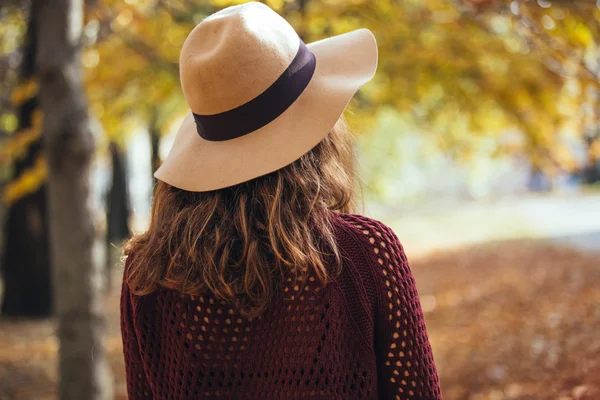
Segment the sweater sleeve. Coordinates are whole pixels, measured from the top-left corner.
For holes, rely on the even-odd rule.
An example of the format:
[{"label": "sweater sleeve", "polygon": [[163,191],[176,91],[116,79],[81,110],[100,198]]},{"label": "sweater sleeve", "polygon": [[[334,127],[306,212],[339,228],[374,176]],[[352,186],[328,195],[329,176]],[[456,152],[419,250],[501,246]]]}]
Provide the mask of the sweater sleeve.
[{"label": "sweater sleeve", "polygon": [[433,358],[422,311],[414,279],[402,246],[392,229],[374,220],[372,224],[364,224],[359,227],[370,243],[369,256],[373,268],[377,297],[375,316],[375,347],[377,362],[379,394],[382,399],[438,400],[442,399],[438,376]]},{"label": "sweater sleeve", "polygon": [[152,392],[150,386],[147,381],[141,357],[139,344],[133,322],[134,316],[132,301],[132,295],[126,282],[125,275],[127,272],[127,265],[126,265],[121,294],[120,306],[121,312],[121,329],[126,375],[128,398],[130,400],[152,399]]}]

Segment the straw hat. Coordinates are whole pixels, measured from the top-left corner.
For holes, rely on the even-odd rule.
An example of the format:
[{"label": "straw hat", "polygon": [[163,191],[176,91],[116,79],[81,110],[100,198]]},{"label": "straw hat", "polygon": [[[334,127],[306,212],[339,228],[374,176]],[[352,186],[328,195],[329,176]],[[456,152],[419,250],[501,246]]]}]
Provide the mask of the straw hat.
[{"label": "straw hat", "polygon": [[155,178],[181,189],[197,192],[214,190],[245,182],[289,165],[316,146],[330,131],[359,87],[371,79],[377,67],[377,47],[374,36],[369,30],[361,29],[305,45],[289,23],[263,3],[251,2],[224,9],[208,17],[193,29],[184,43],[180,56],[180,77],[184,95],[191,110],[179,129],[169,155],[155,174]]}]

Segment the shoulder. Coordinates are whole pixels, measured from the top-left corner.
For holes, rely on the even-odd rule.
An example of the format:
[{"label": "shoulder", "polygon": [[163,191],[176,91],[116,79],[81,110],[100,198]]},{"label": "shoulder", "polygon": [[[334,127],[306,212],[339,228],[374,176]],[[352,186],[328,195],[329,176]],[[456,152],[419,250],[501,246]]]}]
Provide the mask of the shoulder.
[{"label": "shoulder", "polygon": [[[366,303],[370,304],[369,315],[374,316],[388,297],[389,289],[392,283],[391,278],[402,281],[409,277],[408,263],[402,246],[394,232],[389,226],[377,220],[357,214],[340,214],[333,217],[338,245],[344,264],[344,270],[348,280],[353,282],[355,288],[360,288],[358,293],[363,293],[362,298],[367,299]],[[350,290],[357,299],[362,296],[355,291]]]},{"label": "shoulder", "polygon": [[391,228],[382,222],[378,220],[365,216],[359,214],[337,213],[338,219],[360,231],[372,229],[373,230],[391,230]]},{"label": "shoulder", "polygon": [[348,237],[354,244],[359,243],[367,247],[386,247],[389,245],[402,249],[402,246],[397,236],[391,227],[378,220],[357,214],[350,214],[338,213],[334,219],[337,229],[344,238]]},{"label": "shoulder", "polygon": [[408,262],[402,245],[392,228],[380,221],[371,218],[356,214],[345,214],[339,213],[334,218],[334,222],[338,244],[341,250],[352,258],[358,257],[362,258],[367,265],[378,267],[388,262],[393,262],[396,264],[403,264]]}]

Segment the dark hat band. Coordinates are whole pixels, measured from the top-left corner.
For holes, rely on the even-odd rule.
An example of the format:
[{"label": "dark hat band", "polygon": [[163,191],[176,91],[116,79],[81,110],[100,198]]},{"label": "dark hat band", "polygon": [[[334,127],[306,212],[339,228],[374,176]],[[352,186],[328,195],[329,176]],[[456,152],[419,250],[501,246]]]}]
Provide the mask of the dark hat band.
[{"label": "dark hat band", "polygon": [[289,66],[273,84],[258,96],[243,105],[221,113],[210,115],[203,115],[193,114],[199,135],[205,140],[214,141],[223,141],[241,137],[262,127],[274,120],[289,108],[307,87],[314,73],[316,66],[316,59],[301,39],[297,54]]}]

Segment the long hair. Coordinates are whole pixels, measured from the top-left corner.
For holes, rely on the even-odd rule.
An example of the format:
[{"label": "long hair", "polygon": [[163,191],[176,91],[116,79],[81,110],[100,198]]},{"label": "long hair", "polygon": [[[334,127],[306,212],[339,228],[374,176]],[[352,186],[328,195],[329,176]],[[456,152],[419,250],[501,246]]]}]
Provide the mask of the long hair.
[{"label": "long hair", "polygon": [[285,278],[303,282],[311,275],[323,286],[341,271],[341,260],[330,219],[332,212],[350,212],[354,209],[355,195],[354,159],[352,137],[342,117],[326,138],[310,151],[288,166],[264,176],[228,188],[198,193],[181,190],[159,181],[155,188],[150,224],[147,231],[132,238],[126,246],[125,254],[131,256],[126,277],[128,285],[135,295],[148,295],[161,288],[173,289],[191,295],[200,295],[208,291],[220,300],[233,305],[246,315],[252,317],[262,313]]}]

